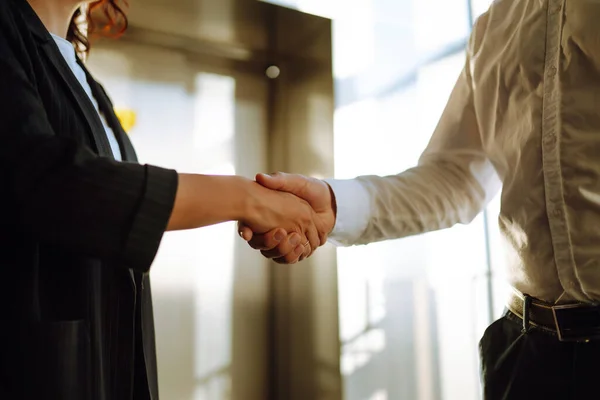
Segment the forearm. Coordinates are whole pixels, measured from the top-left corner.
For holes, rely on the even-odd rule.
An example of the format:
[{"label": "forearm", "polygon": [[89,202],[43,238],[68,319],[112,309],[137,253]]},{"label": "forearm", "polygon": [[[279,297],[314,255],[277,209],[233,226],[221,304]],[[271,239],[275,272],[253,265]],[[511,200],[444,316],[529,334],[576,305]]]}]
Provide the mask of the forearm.
[{"label": "forearm", "polygon": [[247,217],[249,197],[249,191],[252,181],[238,176],[218,176],[191,174],[179,174],[179,183],[173,210],[167,227],[167,231],[190,229],[206,226],[228,221],[241,220]]},{"label": "forearm", "polygon": [[[388,177],[368,176],[359,177],[355,180],[364,190],[369,202],[360,202],[357,194],[340,196],[336,194],[338,205],[338,220],[331,236],[335,244],[343,245],[364,244],[383,240],[401,238],[447,228],[459,223],[468,223],[480,212],[499,187],[499,181],[489,161],[477,157],[469,160],[438,160],[427,162],[397,175]],[[360,210],[356,209],[355,204],[364,204]],[[363,220],[362,224],[356,223]]]}]

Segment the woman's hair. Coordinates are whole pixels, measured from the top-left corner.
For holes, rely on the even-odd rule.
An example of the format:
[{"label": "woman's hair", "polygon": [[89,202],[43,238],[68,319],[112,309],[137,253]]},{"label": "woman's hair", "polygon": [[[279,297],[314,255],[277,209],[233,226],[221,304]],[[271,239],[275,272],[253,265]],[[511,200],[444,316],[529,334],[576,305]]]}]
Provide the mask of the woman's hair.
[{"label": "woman's hair", "polygon": [[127,17],[120,3],[126,6],[128,5],[127,0],[97,0],[82,8],[79,8],[74,14],[71,20],[66,37],[75,47],[78,52],[83,55],[87,55],[91,47],[89,37],[95,33],[101,36],[117,37],[124,33],[127,27]]}]

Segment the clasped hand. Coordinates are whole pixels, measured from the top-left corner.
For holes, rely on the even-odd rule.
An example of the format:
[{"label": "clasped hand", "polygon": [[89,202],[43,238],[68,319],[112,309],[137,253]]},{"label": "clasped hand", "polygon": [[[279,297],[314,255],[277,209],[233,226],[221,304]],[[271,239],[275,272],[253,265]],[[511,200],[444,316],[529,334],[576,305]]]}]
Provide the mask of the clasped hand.
[{"label": "clasped hand", "polygon": [[329,185],[324,181],[299,175],[277,173],[272,175],[260,174],[256,175],[256,181],[261,187],[257,196],[258,212],[252,220],[238,222],[238,230],[241,237],[248,242],[251,247],[260,251],[266,257],[283,264],[293,264],[310,256],[319,247],[325,244],[328,235],[333,229],[335,222],[335,201]]}]

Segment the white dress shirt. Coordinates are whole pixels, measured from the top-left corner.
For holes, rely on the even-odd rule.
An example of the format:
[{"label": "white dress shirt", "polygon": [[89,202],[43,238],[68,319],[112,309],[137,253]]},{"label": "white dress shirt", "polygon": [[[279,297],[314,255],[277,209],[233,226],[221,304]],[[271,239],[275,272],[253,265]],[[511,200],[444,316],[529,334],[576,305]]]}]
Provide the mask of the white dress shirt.
[{"label": "white dress shirt", "polygon": [[470,222],[502,186],[499,226],[508,246],[507,275],[512,286],[519,291],[548,302],[600,302],[600,28],[600,2],[596,0],[538,0],[534,1],[495,1],[476,23],[468,45],[466,62],[430,142],[416,167],[392,177],[360,177],[350,181],[329,181],[335,193],[338,206],[338,220],[331,239],[345,245],[360,244],[418,234]]},{"label": "white dress shirt", "polygon": [[52,38],[53,38],[66,62],[81,85],[93,104],[100,118],[106,133],[111,150],[115,159],[121,161],[122,157],[118,143],[113,131],[108,125],[103,114],[99,109],[98,103],[94,97],[90,86],[87,80],[85,72],[79,65],[77,62],[77,57],[73,45],[68,41],[63,38],[51,33]]}]

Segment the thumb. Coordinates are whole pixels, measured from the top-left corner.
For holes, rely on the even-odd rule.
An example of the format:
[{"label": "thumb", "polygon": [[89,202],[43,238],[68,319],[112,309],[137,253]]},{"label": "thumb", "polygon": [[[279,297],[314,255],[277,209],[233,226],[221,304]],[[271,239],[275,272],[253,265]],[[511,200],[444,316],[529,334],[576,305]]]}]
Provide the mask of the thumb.
[{"label": "thumb", "polygon": [[255,177],[256,182],[265,187],[269,189],[275,190],[279,190],[285,186],[285,178],[283,173],[271,173],[273,174],[258,173]]},{"label": "thumb", "polygon": [[301,175],[282,173],[277,173],[273,174],[256,174],[256,181],[264,187],[274,190],[288,192],[300,197],[303,195],[307,184],[307,178]]}]

